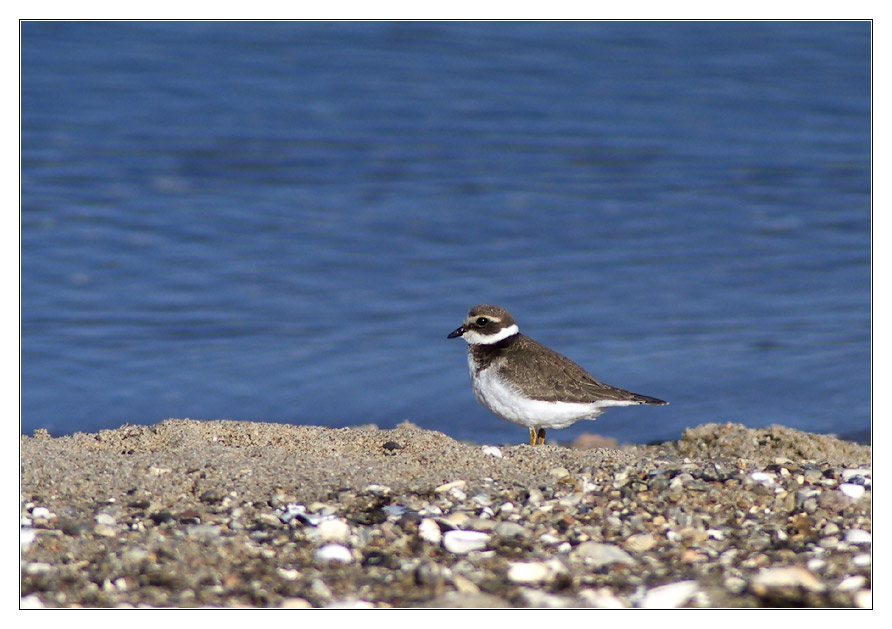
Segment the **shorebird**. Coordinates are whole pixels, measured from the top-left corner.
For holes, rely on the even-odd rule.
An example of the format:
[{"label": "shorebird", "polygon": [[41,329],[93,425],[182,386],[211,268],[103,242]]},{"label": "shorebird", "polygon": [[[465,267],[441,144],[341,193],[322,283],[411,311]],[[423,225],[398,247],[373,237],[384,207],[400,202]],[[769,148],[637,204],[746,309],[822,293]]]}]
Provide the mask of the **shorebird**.
[{"label": "shorebird", "polygon": [[477,401],[503,420],[529,428],[529,445],[544,444],[547,428],[563,429],[581,419],[595,419],[611,406],[648,405],[666,405],[664,400],[634,393],[599,382],[573,361],[520,333],[515,319],[505,309],[492,305],[477,305],[470,309],[461,326],[449,334],[447,338],[462,337],[468,344],[468,365],[472,391]]}]

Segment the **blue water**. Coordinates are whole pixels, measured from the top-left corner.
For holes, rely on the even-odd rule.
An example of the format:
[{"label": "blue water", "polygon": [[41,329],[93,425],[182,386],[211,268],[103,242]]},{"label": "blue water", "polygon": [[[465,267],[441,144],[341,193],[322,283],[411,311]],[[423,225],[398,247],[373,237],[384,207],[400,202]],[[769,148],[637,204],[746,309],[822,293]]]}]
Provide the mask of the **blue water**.
[{"label": "blue water", "polygon": [[446,339],[473,303],[494,303],[510,309],[526,334],[564,353],[609,384],[670,401],[670,406],[620,409],[549,435],[565,442],[587,430],[633,442],[678,438],[686,426],[731,421],[754,427],[774,424],[868,440],[870,428],[871,32],[869,22],[343,23],[24,22],[22,26],[21,298],[21,430],[45,427],[55,434],[158,422],[166,417],[253,420],[342,427],[370,423],[389,428],[405,420],[479,443],[524,443],[526,430],[499,420],[475,403],[468,386],[464,341]]}]

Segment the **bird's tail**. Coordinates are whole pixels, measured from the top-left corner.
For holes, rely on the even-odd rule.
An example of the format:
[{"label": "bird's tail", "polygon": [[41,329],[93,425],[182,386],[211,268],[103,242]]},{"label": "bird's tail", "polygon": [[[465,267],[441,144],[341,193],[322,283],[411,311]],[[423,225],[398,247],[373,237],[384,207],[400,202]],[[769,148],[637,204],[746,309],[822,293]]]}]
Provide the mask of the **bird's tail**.
[{"label": "bird's tail", "polygon": [[637,394],[636,395],[635,401],[641,404],[654,405],[666,405],[669,403],[665,401],[654,397]]}]

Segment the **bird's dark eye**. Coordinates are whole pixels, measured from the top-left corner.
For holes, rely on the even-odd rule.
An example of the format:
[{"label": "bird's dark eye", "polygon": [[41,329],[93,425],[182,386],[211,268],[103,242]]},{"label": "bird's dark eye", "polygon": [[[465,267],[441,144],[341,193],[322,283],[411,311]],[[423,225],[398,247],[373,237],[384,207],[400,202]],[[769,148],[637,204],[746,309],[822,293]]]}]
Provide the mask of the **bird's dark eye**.
[{"label": "bird's dark eye", "polygon": [[485,325],[489,323],[489,319],[485,317],[478,317],[476,321],[476,325],[480,327],[484,327]]}]

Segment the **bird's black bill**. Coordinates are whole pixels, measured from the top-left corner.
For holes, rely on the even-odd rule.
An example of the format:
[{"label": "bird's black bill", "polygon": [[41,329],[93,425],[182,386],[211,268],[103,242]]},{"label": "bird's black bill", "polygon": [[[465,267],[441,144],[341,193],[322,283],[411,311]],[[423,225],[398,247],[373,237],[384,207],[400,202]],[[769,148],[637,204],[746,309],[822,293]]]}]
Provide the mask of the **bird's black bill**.
[{"label": "bird's black bill", "polygon": [[452,332],[446,337],[449,338],[449,339],[459,337],[463,335],[465,331],[464,327],[462,326]]}]

